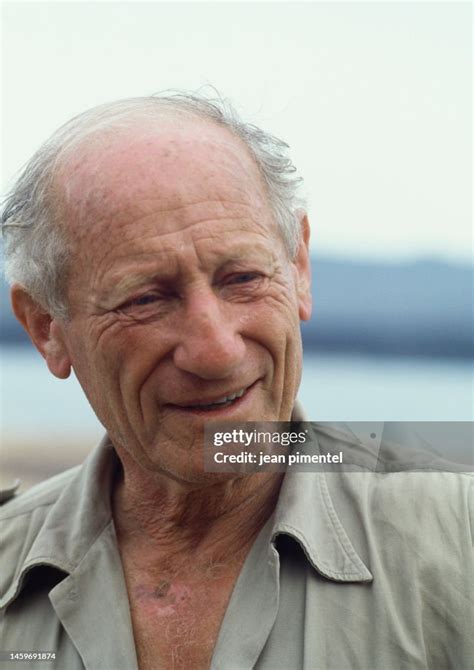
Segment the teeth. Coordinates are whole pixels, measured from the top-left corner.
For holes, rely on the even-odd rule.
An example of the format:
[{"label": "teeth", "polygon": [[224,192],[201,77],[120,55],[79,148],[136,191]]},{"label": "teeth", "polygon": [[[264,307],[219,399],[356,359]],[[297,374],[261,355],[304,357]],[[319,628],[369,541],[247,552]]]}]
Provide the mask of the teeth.
[{"label": "teeth", "polygon": [[228,396],[223,397],[211,403],[202,403],[192,406],[197,407],[207,408],[211,407],[215,405],[219,405],[224,404],[235,399],[242,397],[246,390],[246,387],[237,392]]}]

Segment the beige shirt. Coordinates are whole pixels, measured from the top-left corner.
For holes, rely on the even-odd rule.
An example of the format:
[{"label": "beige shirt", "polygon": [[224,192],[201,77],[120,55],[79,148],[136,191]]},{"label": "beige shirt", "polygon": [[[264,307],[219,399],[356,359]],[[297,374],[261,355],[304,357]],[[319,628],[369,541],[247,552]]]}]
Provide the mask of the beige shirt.
[{"label": "beige shirt", "polygon": [[[402,472],[387,474],[360,471],[353,472],[312,473],[287,472],[275,512],[255,541],[234,589],[215,648],[211,667],[216,670],[264,669],[268,670],[331,669],[461,669],[471,667],[474,661],[472,591],[472,538],[469,520],[472,475],[441,472]],[[3,652],[30,651],[51,651],[57,656],[54,664],[0,662],[0,668],[54,667],[63,670],[136,670],[137,665],[127,596],[111,511],[111,488],[118,457],[105,439],[81,466],[53,478],[6,502],[1,509],[2,547],[0,577],[0,605],[2,609],[0,648]]]}]

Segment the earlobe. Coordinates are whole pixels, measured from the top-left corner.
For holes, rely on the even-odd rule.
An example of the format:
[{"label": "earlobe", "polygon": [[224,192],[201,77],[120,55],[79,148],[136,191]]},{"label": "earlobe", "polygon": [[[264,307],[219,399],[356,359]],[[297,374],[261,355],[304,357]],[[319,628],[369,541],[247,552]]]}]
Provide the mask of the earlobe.
[{"label": "earlobe", "polygon": [[299,223],[301,228],[301,236],[300,243],[295,260],[296,270],[297,270],[299,315],[300,319],[306,321],[311,318],[312,310],[311,275],[311,266],[309,250],[310,228],[308,218],[305,211],[301,210],[296,213],[299,219]]},{"label": "earlobe", "polygon": [[11,289],[11,301],[13,312],[28,334],[35,347],[45,359],[51,373],[62,379],[69,377],[71,370],[71,363],[67,349],[63,329],[60,324],[29,295],[21,285],[15,283]]}]

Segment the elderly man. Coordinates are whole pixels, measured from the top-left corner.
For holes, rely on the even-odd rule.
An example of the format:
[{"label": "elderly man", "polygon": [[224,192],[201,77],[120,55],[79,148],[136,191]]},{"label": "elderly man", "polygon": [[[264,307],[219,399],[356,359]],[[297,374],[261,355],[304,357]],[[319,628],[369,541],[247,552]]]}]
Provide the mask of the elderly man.
[{"label": "elderly man", "polygon": [[[269,472],[209,474],[203,466],[203,427],[207,421],[284,421],[301,417],[295,401],[301,374],[302,350],[299,323],[311,314],[308,220],[297,195],[298,180],[282,142],[239,120],[231,108],[196,96],[182,94],[119,101],[84,113],[61,128],[34,156],[10,194],[4,214],[8,276],[12,284],[12,307],[54,375],[65,379],[73,369],[108,436],[81,466],[6,502],[1,516],[5,542],[0,595],[4,613],[1,648],[16,653],[34,650],[52,653],[60,669],[259,668],[461,668],[468,658],[468,604],[464,582],[468,562],[467,479],[455,475],[392,476],[389,482],[359,472],[350,476]],[[435,490],[447,492],[436,502]]]}]

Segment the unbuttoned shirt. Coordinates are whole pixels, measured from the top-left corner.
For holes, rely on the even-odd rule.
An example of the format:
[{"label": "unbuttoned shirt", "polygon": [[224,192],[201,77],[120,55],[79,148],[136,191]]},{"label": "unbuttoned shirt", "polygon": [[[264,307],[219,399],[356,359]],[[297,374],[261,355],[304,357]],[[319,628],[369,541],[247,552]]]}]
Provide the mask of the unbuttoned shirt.
[{"label": "unbuttoned shirt", "polygon": [[[275,669],[391,670],[405,668],[466,669],[474,663],[472,591],[472,540],[469,518],[472,475],[444,472],[366,472],[363,467],[349,472],[286,472],[275,511],[255,540],[236,583],[215,646],[211,666],[212,670]],[[118,459],[107,437],[81,466],[53,478],[4,504],[1,512],[2,542],[0,601],[2,612],[0,649],[4,652],[47,651],[56,653],[54,664],[0,662],[0,667],[54,667],[63,670],[137,670],[137,663],[128,600],[111,507],[111,496]]]}]

